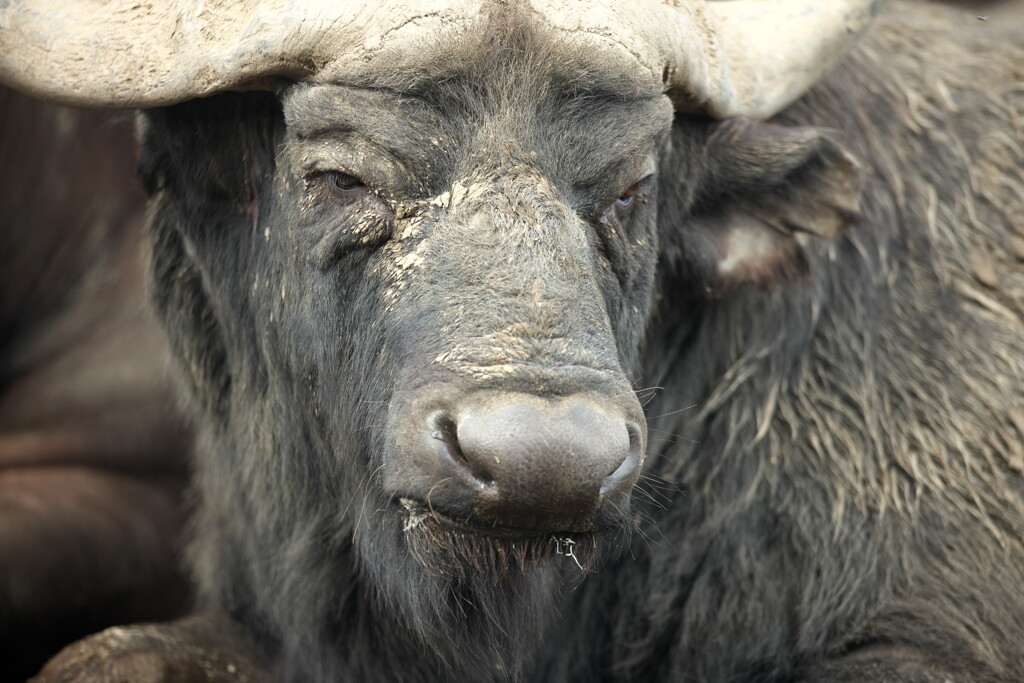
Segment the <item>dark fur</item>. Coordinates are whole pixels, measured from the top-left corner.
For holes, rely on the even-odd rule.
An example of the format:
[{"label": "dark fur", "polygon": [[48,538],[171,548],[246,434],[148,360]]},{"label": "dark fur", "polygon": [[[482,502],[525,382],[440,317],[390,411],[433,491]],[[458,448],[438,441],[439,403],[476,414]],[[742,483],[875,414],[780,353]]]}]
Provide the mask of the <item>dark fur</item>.
[{"label": "dark fur", "polygon": [[[421,528],[382,492],[381,471],[397,456],[389,435],[398,405],[430,382],[457,382],[424,359],[535,311],[512,298],[481,302],[550,267],[496,227],[493,236],[518,263],[507,271],[491,264],[488,248],[451,242],[455,255],[435,250],[405,298],[390,299],[380,274],[389,235],[378,223],[372,247],[327,249],[311,266],[309,255],[332,227],[330,208],[300,202],[293,157],[308,144],[295,135],[305,117],[378,110],[372,101],[300,106],[302,85],[276,96],[226,95],[145,114],[143,170],[154,199],[153,247],[154,296],[204,425],[193,563],[210,610],[226,609],[273,658],[285,680],[788,680],[1011,681],[1024,679],[1024,416],[1024,271],[1011,252],[1024,237],[1020,129],[1024,51],[989,26],[958,27],[960,14],[898,2],[836,73],[771,124],[676,117],[670,135],[654,136],[659,182],[615,234],[565,220],[565,234],[546,232],[551,252],[590,260],[594,299],[579,299],[548,322],[574,344],[558,349],[534,330],[534,363],[517,365],[506,383],[531,388],[546,377],[565,393],[583,386],[621,391],[616,372],[628,373],[646,400],[651,439],[632,540],[623,553],[601,542],[588,576],[544,540],[461,536],[429,515]],[[502,36],[445,77],[411,71],[387,75],[408,105],[369,120],[380,139],[395,140],[419,184],[378,171],[389,187],[427,198],[477,170],[508,189],[509,214],[522,210],[508,159],[546,169],[564,201],[583,217],[631,182],[611,171],[589,179],[652,114],[639,108],[644,95],[596,70],[573,72],[545,60],[545,36],[518,29],[513,16]],[[725,275],[714,266],[731,248],[726,236],[739,233],[770,241],[769,254]],[[439,325],[445,295],[474,312],[453,332]],[[862,164],[863,194],[858,213],[851,201],[853,167],[845,148]],[[410,130],[436,130],[442,146],[407,144]],[[554,282],[544,301],[557,300],[569,280]],[[576,370],[545,375],[553,359]],[[505,350],[472,348],[492,360]],[[584,115],[589,125],[557,125]]]}]

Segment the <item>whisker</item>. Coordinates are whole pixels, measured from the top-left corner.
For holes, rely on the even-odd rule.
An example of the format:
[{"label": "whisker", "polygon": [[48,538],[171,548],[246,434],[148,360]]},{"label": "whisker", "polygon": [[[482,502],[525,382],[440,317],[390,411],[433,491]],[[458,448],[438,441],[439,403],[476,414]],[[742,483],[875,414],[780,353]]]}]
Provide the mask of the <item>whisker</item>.
[{"label": "whisker", "polygon": [[654,416],[649,417],[649,419],[657,419],[673,415],[690,410],[697,407],[698,404],[694,404],[677,410],[669,412]]}]

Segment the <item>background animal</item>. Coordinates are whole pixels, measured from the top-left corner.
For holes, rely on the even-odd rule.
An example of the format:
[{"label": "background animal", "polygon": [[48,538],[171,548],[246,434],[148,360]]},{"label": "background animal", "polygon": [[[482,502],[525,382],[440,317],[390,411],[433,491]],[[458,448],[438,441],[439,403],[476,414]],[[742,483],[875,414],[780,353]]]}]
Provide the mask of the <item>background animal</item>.
[{"label": "background animal", "polygon": [[[1022,381],[1021,157],[1022,49],[1010,31],[919,3],[895,3],[842,65],[771,123],[668,112],[666,99],[607,69],[567,67],[556,56],[560,40],[516,12],[497,13],[468,58],[433,72],[418,60],[389,75],[392,91],[295,85],[276,93],[225,94],[144,114],[142,169],[154,209],[150,233],[154,297],[203,434],[193,564],[207,615],[165,625],[114,630],[78,644],[52,663],[40,679],[100,676],[130,680],[173,670],[196,678],[276,673],[296,680],[465,678],[731,680],[1016,680],[1021,677]],[[562,449],[578,447],[601,469],[551,463],[528,428],[538,426]],[[628,489],[642,449],[647,459],[628,508]],[[487,439],[504,428],[521,435],[515,446]],[[614,492],[612,507],[587,492],[597,486]],[[645,400],[646,439],[632,400]],[[444,476],[428,469],[439,452]]]},{"label": "background animal", "polygon": [[142,230],[145,196],[136,177],[132,116],[53,107],[0,88],[0,388],[0,660],[0,680],[23,681],[66,643],[116,623],[172,618],[186,612],[190,590],[179,564],[182,491],[186,484],[190,433],[176,408],[165,340],[146,304],[143,288]]}]

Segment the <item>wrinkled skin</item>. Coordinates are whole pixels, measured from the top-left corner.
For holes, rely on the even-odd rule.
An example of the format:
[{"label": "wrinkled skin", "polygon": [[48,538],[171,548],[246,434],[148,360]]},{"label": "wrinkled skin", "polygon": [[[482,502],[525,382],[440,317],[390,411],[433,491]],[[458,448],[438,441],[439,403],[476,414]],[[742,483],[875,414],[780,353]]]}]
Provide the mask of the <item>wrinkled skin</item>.
[{"label": "wrinkled skin", "polygon": [[[228,95],[145,114],[143,171],[155,204],[152,234],[154,297],[204,429],[193,562],[208,607],[231,615],[284,680],[767,680],[1014,681],[1024,676],[1023,418],[1017,406],[1024,379],[1024,273],[1020,267],[1022,159],[1011,123],[1023,109],[1019,45],[985,51],[997,37],[900,4],[829,82],[770,124],[672,116],[662,96],[603,72],[545,62],[544,35],[515,30],[434,71],[389,74],[375,88],[301,84],[270,94]],[[594,573],[586,575],[545,536],[494,536],[451,528],[401,497],[415,482],[408,417],[425,394],[461,397],[496,391],[537,395],[600,394],[629,411],[634,390],[645,402],[649,442],[633,515],[614,514],[574,539],[598,547]],[[89,640],[52,662],[39,680],[60,680],[90,648]],[[78,676],[115,679],[116,654]],[[149,653],[172,661],[181,654],[156,643]]]}]

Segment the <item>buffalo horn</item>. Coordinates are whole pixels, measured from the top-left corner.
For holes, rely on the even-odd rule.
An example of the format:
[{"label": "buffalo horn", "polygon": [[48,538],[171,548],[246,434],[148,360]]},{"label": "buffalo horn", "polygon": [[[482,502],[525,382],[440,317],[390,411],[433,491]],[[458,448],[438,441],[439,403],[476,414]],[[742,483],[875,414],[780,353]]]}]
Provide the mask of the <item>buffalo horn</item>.
[{"label": "buffalo horn", "polygon": [[80,106],[126,108],[161,106],[226,90],[267,89],[284,80],[313,78],[371,66],[383,56],[426,54],[423,43],[462,36],[492,8],[520,5],[565,36],[567,56],[589,53],[609,58],[647,82],[661,84],[681,111],[720,117],[740,115],[768,118],[805,92],[868,24],[882,0],[589,0],[375,0],[371,3],[346,0],[15,0],[0,3],[0,82],[53,102]]}]

